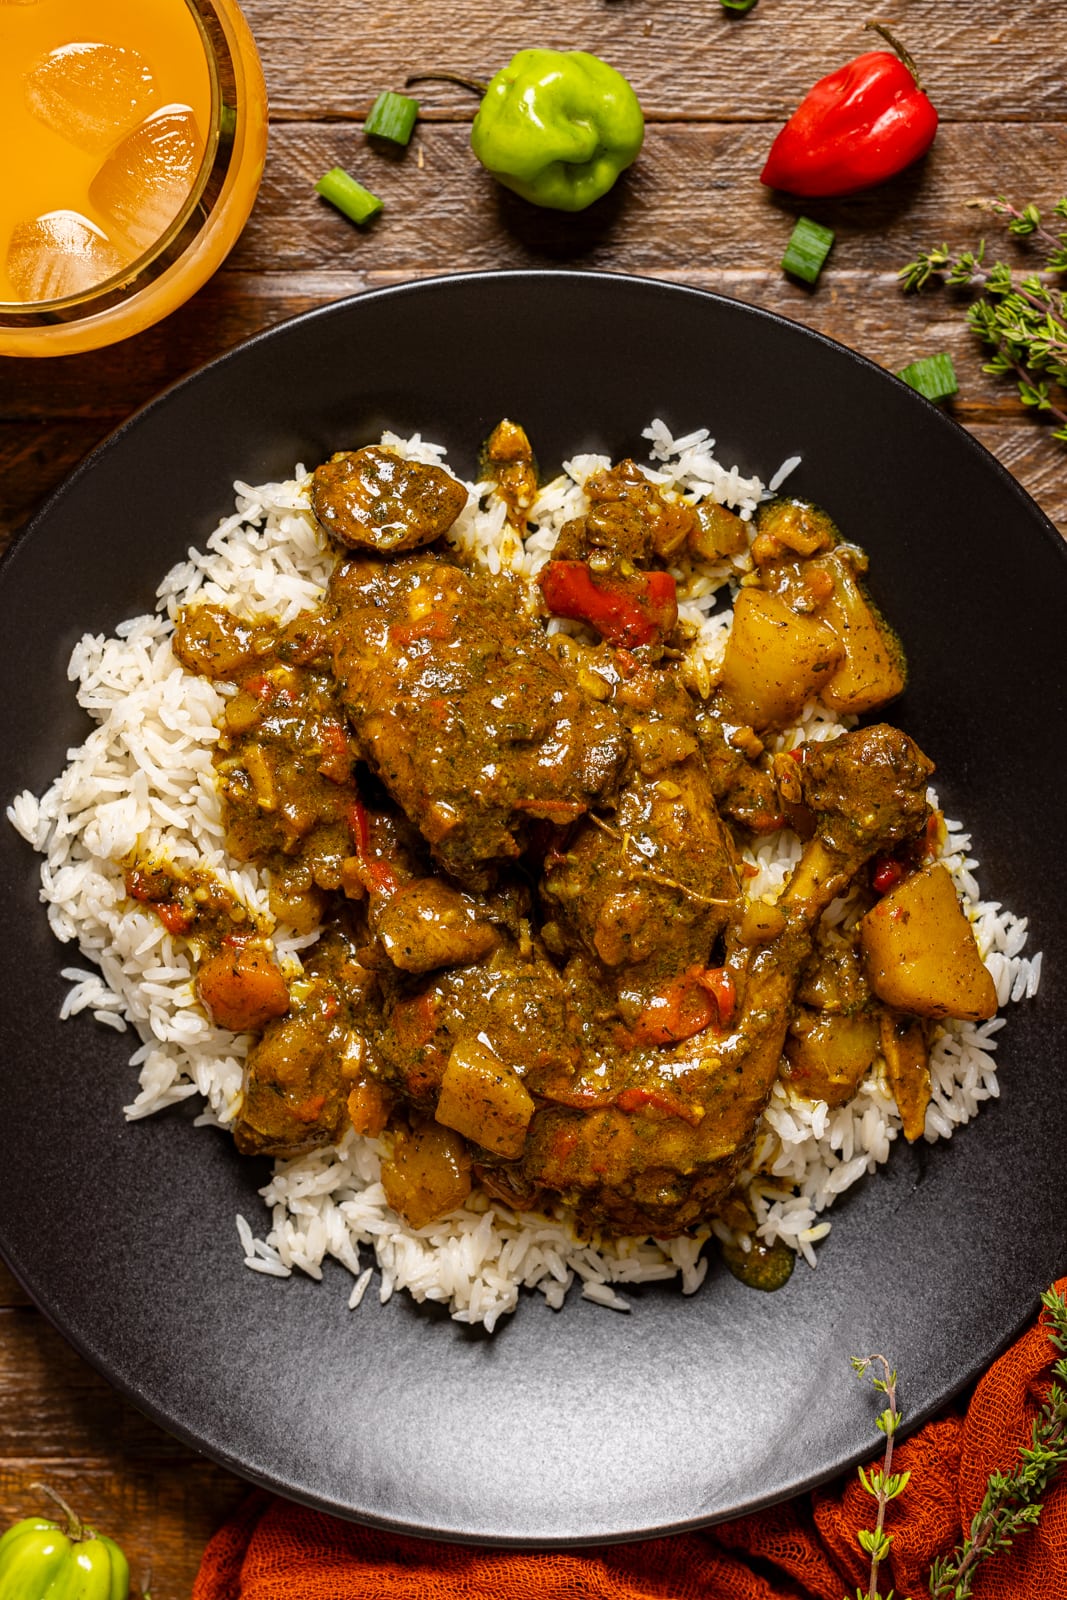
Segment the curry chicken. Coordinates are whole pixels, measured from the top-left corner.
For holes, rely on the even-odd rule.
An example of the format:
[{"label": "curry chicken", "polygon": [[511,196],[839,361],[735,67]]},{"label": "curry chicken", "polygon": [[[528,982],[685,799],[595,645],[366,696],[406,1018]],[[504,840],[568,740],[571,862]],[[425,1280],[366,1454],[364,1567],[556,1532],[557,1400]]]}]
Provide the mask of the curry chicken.
[{"label": "curry chicken", "polygon": [[[991,1016],[997,999],[947,870],[936,861],[939,820],[927,801],[932,764],[904,733],[880,721],[791,749],[781,734],[813,699],[849,721],[875,713],[904,687],[901,648],[865,593],[863,557],[813,505],[768,500],[750,525],[714,503],[693,505],[626,460],[586,481],[588,510],[565,525],[536,582],[480,567],[446,539],[468,493],[446,470],[371,447],[339,454],[312,474],[311,508],[340,554],[321,608],[285,625],[199,602],[180,615],[173,647],[183,666],[227,686],[215,761],[229,852],[268,871],[273,918],[314,939],[295,978],[281,970],[267,929],[218,887],[160,862],[131,862],[126,886],[195,949],[200,1001],[218,1025],[253,1035],[234,1135],[240,1151],[291,1157],[338,1141],[348,1128],[386,1138],[383,1182],[391,1203],[415,1227],[449,1213],[477,1186],[512,1209],[565,1211],[585,1234],[673,1236],[744,1207],[737,1188],[776,1080],[833,1106],[848,1100],[878,1059],[910,1140],[922,1134],[930,1086],[928,1048],[939,1018]],[[751,551],[717,683],[695,687],[678,618],[678,588],[695,566]],[[538,491],[533,455],[522,428],[505,421],[487,443],[484,472],[520,536]],[[778,897],[746,895],[746,848],[786,826],[803,842],[797,865]]]}]

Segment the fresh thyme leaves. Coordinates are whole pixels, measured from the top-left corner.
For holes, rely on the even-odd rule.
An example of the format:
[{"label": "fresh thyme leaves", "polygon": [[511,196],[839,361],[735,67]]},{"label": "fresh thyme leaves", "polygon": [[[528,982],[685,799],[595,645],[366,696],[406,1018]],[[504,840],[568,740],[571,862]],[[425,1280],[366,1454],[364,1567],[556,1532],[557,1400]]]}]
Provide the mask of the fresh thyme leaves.
[{"label": "fresh thyme leaves", "polygon": [[893,1536],[883,1531],[886,1509],[891,1500],[900,1495],[910,1478],[910,1472],[896,1473],[891,1472],[895,1436],[902,1420],[902,1414],[897,1407],[897,1375],[884,1355],[876,1354],[863,1358],[851,1357],[854,1370],[862,1378],[872,1366],[881,1369],[882,1377],[872,1376],[871,1381],[875,1390],[886,1396],[887,1405],[877,1419],[877,1426],[887,1439],[882,1466],[866,1471],[862,1466],[857,1470],[864,1489],[877,1501],[877,1517],[874,1529],[860,1529],[857,1536],[860,1546],[871,1559],[869,1588],[856,1590],[856,1600],[894,1600],[893,1591],[882,1597],[878,1584],[878,1568],[889,1552]]},{"label": "fresh thyme leaves", "polygon": [[[984,209],[1005,220],[1008,233],[1035,241],[1044,256],[1044,267],[1041,272],[1016,275],[1010,266],[1000,261],[986,266],[984,239],[975,250],[952,252],[946,244],[922,253],[897,274],[905,291],[919,291],[935,279],[953,288],[969,288],[979,295],[968,308],[967,321],[980,340],[995,351],[982,370],[993,375],[1013,375],[1023,405],[1054,420],[1053,438],[1067,443],[1067,409],[1053,398],[1053,385],[1067,386],[1067,295],[1050,275],[1067,273],[1067,225],[1060,232],[1043,224],[1040,209],[1031,202],[1019,210],[1002,197],[984,204]],[[1067,195],[1055,202],[1053,216],[1067,221]]]},{"label": "fresh thyme leaves", "polygon": [[[994,1471],[989,1477],[983,1500],[962,1543],[948,1556],[934,1559],[927,1579],[931,1600],[970,1600],[977,1569],[988,1557],[1011,1546],[1017,1535],[1039,1522],[1043,1497],[1056,1476],[1067,1463],[1067,1298],[1050,1288],[1042,1297],[1048,1338],[1058,1357],[1051,1366],[1052,1380],[1032,1425],[1031,1444],[1018,1450],[1018,1463],[1010,1472]],[[894,1440],[903,1417],[897,1405],[897,1375],[883,1355],[852,1359],[852,1367],[862,1378],[872,1366],[882,1374],[871,1378],[875,1390],[885,1395],[887,1404],[876,1423],[887,1439],[882,1467],[859,1469],[859,1481],[879,1506],[874,1528],[858,1530],[858,1543],[871,1560],[869,1586],[855,1591],[855,1600],[893,1600],[893,1590],[883,1596],[878,1586],[879,1567],[888,1555],[893,1538],[884,1529],[886,1506],[903,1492],[911,1474],[892,1470]]]},{"label": "fresh thyme leaves", "polygon": [[1011,1471],[991,1473],[982,1503],[963,1543],[947,1558],[935,1560],[930,1571],[929,1589],[932,1600],[969,1600],[977,1567],[990,1555],[1011,1545],[1016,1535],[1039,1521],[1043,1495],[1067,1459],[1067,1302],[1051,1288],[1042,1296],[1050,1342],[1059,1355],[1052,1367],[1053,1380],[1033,1424],[1030,1446],[1019,1449],[1019,1465]]}]

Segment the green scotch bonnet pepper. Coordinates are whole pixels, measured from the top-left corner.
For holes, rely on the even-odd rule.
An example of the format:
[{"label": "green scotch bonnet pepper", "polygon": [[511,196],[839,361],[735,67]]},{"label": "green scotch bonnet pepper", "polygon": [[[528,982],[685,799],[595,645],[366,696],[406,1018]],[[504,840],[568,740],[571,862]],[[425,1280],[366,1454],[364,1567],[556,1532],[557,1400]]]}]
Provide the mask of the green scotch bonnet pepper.
[{"label": "green scotch bonnet pepper", "polygon": [[54,1491],[46,1490],[62,1507],[66,1515],[66,1526],[44,1517],[31,1517],[14,1524],[0,1539],[0,1600],[127,1600],[129,1593],[129,1567],[123,1552],[115,1542],[84,1526]]},{"label": "green scotch bonnet pepper", "polygon": [[586,52],[528,49],[519,51],[490,81],[472,127],[471,144],[477,159],[504,185],[537,206],[569,211],[583,210],[608,191],[639,153],[644,137],[644,115],[629,82],[609,64]]}]

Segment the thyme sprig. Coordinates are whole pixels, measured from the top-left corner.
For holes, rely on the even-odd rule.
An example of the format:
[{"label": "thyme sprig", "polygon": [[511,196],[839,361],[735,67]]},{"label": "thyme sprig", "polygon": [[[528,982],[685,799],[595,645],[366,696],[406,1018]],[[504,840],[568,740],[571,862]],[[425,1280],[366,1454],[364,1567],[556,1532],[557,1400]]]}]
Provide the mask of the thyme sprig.
[{"label": "thyme sprig", "polygon": [[991,1555],[1010,1546],[1018,1534],[1039,1521],[1043,1496],[1067,1459],[1067,1302],[1051,1288],[1041,1298],[1048,1317],[1047,1334],[1059,1357],[1052,1366],[1053,1381],[1033,1423],[1030,1447],[1019,1448],[1019,1465],[1009,1472],[993,1471],[967,1537],[949,1557],[935,1559],[929,1575],[929,1590],[932,1600],[968,1600],[978,1566]]},{"label": "thyme sprig", "polygon": [[[1067,273],[1067,227],[1058,232],[1043,224],[1040,208],[1031,202],[1020,209],[1001,196],[995,201],[976,204],[1006,221],[1007,233],[1036,241],[1044,255],[1044,268],[1038,272],[1017,275],[1008,264],[998,261],[986,266],[984,238],[974,250],[952,251],[946,243],[920,255],[897,273],[904,291],[920,291],[935,279],[952,288],[969,288],[979,296],[968,308],[967,321],[980,340],[995,351],[983,369],[987,374],[1014,376],[1023,405],[1056,421],[1052,437],[1067,443],[1067,409],[1052,396],[1052,385],[1067,387],[1067,296],[1054,275]],[[1067,195],[1056,202],[1053,214],[1067,220]]]},{"label": "thyme sprig", "polygon": [[882,1597],[878,1585],[878,1572],[881,1564],[888,1556],[893,1536],[885,1532],[884,1525],[887,1505],[903,1491],[911,1477],[908,1471],[894,1474],[891,1470],[895,1437],[903,1416],[897,1405],[897,1374],[884,1355],[875,1354],[864,1358],[850,1358],[855,1372],[862,1377],[874,1366],[881,1369],[882,1376],[870,1378],[874,1389],[886,1396],[887,1405],[877,1418],[877,1427],[885,1435],[886,1443],[882,1465],[866,1471],[862,1466],[858,1469],[858,1476],[865,1490],[875,1499],[878,1509],[874,1529],[859,1529],[857,1536],[861,1547],[871,1560],[868,1589],[856,1589],[856,1600],[894,1600],[894,1590]]}]

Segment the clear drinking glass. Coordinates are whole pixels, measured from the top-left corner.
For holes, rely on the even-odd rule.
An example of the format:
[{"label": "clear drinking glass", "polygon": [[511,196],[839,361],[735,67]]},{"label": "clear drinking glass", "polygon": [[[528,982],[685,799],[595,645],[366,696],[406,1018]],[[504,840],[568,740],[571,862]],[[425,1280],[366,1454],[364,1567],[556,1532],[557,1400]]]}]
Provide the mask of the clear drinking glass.
[{"label": "clear drinking glass", "polygon": [[[0,97],[29,117],[42,154],[27,159],[24,136],[10,127],[0,106],[0,157],[10,195],[17,183],[23,212],[7,220],[0,238],[0,355],[49,356],[89,350],[129,337],[168,315],[205,283],[230,251],[248,218],[260,184],[267,142],[267,102],[262,70],[250,30],[235,0],[0,0]],[[142,27],[154,8],[177,9],[202,100],[199,118],[183,103],[162,103],[147,47],[136,48],[123,37],[123,20],[137,14]],[[63,189],[75,170],[88,197],[83,210],[68,201]],[[50,50],[48,32],[50,6],[62,26]],[[169,62],[163,61],[158,81],[165,83]]]}]

